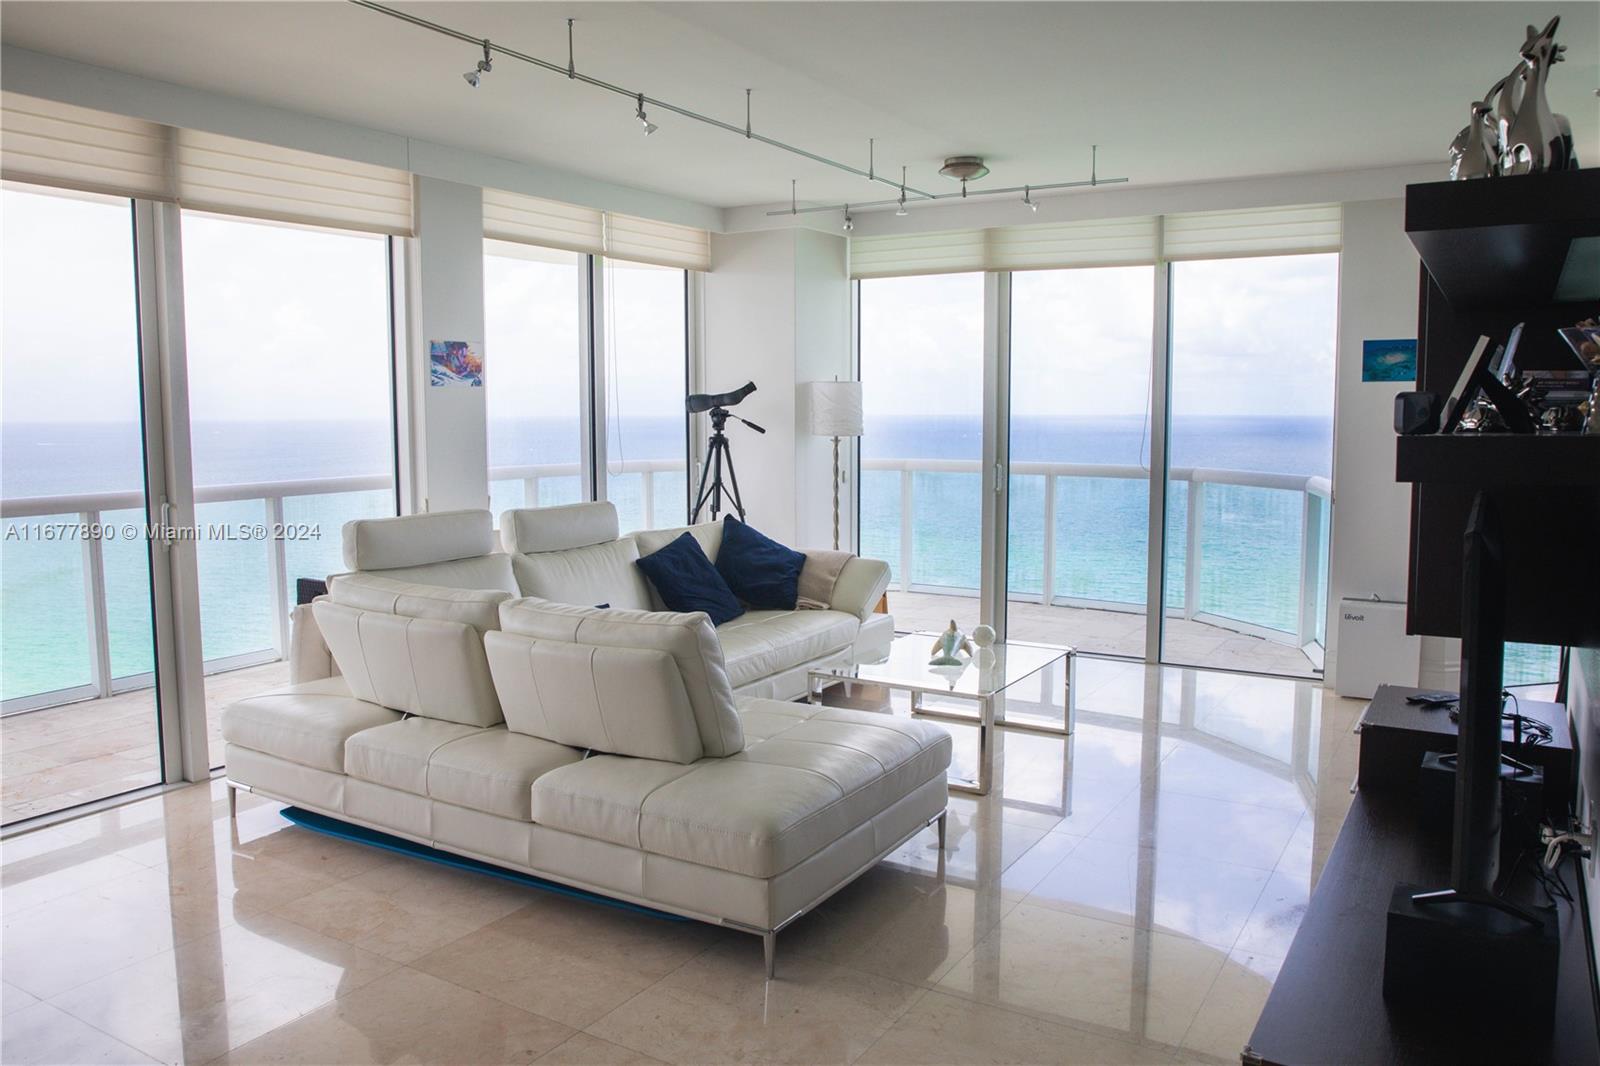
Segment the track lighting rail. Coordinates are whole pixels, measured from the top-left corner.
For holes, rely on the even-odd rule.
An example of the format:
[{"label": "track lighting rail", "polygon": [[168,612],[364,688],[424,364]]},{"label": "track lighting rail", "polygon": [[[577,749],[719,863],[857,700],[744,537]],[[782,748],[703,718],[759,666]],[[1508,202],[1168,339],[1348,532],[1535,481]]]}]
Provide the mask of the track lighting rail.
[{"label": "track lighting rail", "polygon": [[747,96],[747,122],[744,127],[620,86],[578,71],[570,56],[571,28],[569,23],[569,61],[565,65],[552,62],[371,0],[348,0],[352,4],[484,49],[486,53],[493,52],[630,99],[642,110],[645,105],[724,130],[853,175],[888,185],[916,199],[936,199],[940,196],[876,175],[872,170],[865,170],[753,131],[749,126],[748,91]]},{"label": "track lighting rail", "polygon": [[[934,201],[948,199],[974,198],[1010,194],[1025,194],[1023,202],[1026,206],[1036,207],[1031,195],[1043,191],[1126,183],[1129,179],[1125,177],[1113,178],[1097,178],[1075,181],[978,190],[961,190],[944,193],[922,195],[922,199]],[[875,201],[852,201],[848,204],[836,203],[798,208],[770,210],[765,213],[769,216],[781,216],[845,210],[853,211],[904,204],[902,200],[898,198]]]}]

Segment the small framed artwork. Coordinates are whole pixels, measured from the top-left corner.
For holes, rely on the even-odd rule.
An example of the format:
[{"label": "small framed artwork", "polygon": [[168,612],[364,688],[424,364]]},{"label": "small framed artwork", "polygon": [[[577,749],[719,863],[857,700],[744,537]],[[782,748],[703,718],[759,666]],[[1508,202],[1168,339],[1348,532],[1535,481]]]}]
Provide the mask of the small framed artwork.
[{"label": "small framed artwork", "polygon": [[1417,343],[1416,339],[1396,339],[1374,340],[1363,340],[1362,367],[1362,382],[1414,381],[1416,377]]},{"label": "small framed artwork", "polygon": [[430,350],[430,383],[432,387],[483,387],[483,376],[484,370],[482,356],[470,342],[462,341],[431,340],[429,344]]}]

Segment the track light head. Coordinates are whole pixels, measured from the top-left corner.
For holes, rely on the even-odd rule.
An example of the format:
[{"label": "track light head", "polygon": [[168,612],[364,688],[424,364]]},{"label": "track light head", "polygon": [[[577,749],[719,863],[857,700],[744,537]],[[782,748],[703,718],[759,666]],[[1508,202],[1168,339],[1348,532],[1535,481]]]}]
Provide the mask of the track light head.
[{"label": "track light head", "polygon": [[1031,186],[1025,186],[1024,191],[1023,204],[1036,214],[1040,205],[1031,199]]},{"label": "track light head", "polygon": [[853,231],[855,225],[854,220],[847,204],[844,209],[844,218],[842,226],[843,231],[848,232]]},{"label": "track light head", "polygon": [[476,88],[480,85],[481,75],[492,72],[492,64],[490,42],[486,38],[483,42],[483,58],[478,61],[474,69],[463,74],[463,78],[470,87]]},{"label": "track light head", "polygon": [[650,122],[644,109],[644,96],[640,92],[636,97],[636,108],[635,117],[641,125],[645,136],[649,136],[658,130],[658,126]]}]

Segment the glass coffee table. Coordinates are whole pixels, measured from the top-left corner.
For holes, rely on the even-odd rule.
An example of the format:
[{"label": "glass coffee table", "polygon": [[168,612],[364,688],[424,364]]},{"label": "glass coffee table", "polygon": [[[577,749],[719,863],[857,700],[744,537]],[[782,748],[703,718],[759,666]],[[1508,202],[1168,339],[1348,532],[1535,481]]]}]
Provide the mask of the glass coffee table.
[{"label": "glass coffee table", "polygon": [[[1055,735],[1070,735],[1073,723],[1073,687],[1076,654],[1073,648],[1013,641],[1000,642],[980,651],[959,668],[928,665],[936,633],[897,634],[884,657],[871,662],[811,670],[808,676],[808,697],[812,703],[819,702],[819,685],[858,681],[909,693],[913,715],[971,723],[979,727],[979,775],[976,781],[951,779],[950,791],[986,796],[992,788],[993,758],[990,730],[998,725]],[[1008,688],[1058,663],[1064,663],[1063,720],[1060,725],[1030,718],[996,716],[996,704]],[[975,713],[927,707],[924,698],[929,695],[975,702]]]}]

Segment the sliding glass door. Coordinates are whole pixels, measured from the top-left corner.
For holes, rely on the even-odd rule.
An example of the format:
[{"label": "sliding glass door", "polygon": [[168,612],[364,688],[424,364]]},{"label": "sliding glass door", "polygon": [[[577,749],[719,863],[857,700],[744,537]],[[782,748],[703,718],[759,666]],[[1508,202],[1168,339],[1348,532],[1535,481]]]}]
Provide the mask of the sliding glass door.
[{"label": "sliding glass door", "polygon": [[953,618],[964,630],[978,624],[983,571],[982,540],[983,368],[984,274],[960,274],[862,280],[859,288],[860,360],[865,426],[861,442],[860,551],[890,563],[893,573],[888,600],[899,629],[943,630]]},{"label": "sliding glass door", "polygon": [[0,450],[4,534],[0,546],[0,683],[4,700],[0,722],[2,822],[7,823],[163,781],[155,658],[145,462],[145,437],[133,202],[9,186],[0,195],[3,206],[3,445]]},{"label": "sliding glass door", "polygon": [[1151,443],[1149,419],[1153,267],[1136,266],[1015,273],[1011,283],[1010,450],[1007,634],[1011,638],[1072,645],[1083,651],[1139,658],[1144,657]]},{"label": "sliding glass door", "polygon": [[1171,358],[1166,585],[1171,613],[1164,627],[1162,658],[1169,663],[1307,676],[1321,669],[1326,617],[1328,541],[1330,522],[1338,255],[1326,254],[1181,262],[1171,266]]},{"label": "sliding glass door", "polygon": [[324,579],[343,570],[341,528],[350,519],[396,514],[389,239],[366,234],[187,213],[182,218],[189,409],[197,520],[201,625],[212,760],[220,763],[219,709],[234,699],[286,682],[290,610],[299,578]]}]

